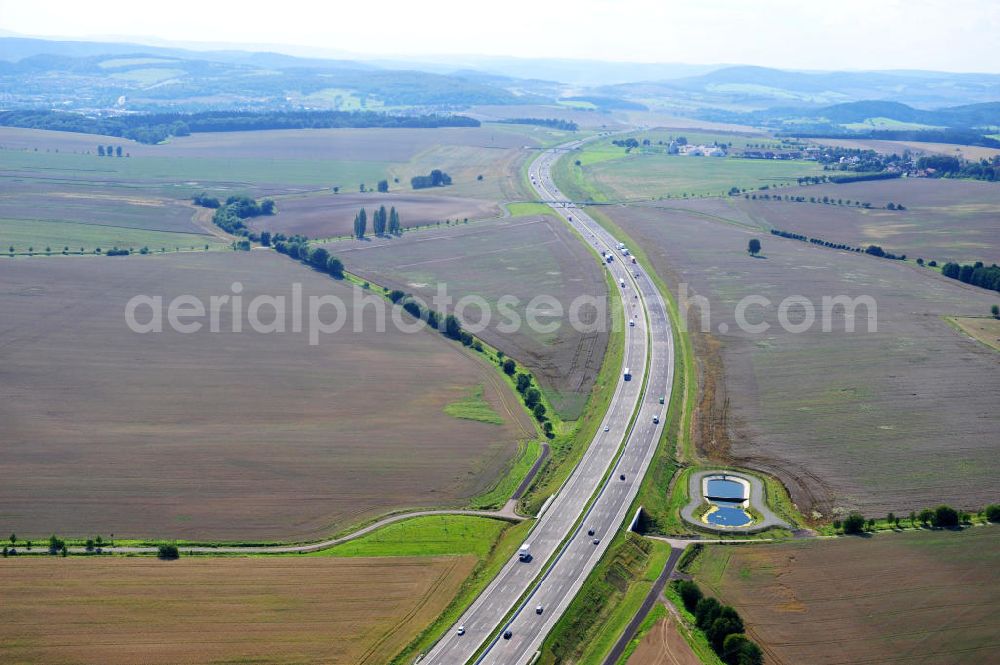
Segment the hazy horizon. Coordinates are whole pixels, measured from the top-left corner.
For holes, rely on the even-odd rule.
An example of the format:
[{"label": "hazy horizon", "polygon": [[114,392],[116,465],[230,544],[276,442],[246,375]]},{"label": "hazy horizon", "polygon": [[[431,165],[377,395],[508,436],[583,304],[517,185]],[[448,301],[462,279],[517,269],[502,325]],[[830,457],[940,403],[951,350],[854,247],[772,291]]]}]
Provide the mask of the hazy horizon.
[{"label": "hazy horizon", "polygon": [[[289,0],[281,14],[262,8],[196,4],[186,0],[175,1],[171,14],[157,17],[156,33],[150,34],[150,23],[136,14],[129,4],[117,0],[91,5],[42,1],[28,5],[0,0],[0,31],[9,36],[60,40],[124,42],[202,50],[263,50],[307,57],[440,62],[453,58],[494,58],[604,61],[609,64],[661,65],[678,64],[709,66],[746,65],[805,71],[852,71],[919,70],[960,73],[1000,73],[1000,61],[994,56],[1000,31],[1000,4],[988,0],[916,1],[885,0],[874,6],[860,0],[801,5],[783,0],[762,0],[750,6],[730,0],[719,0],[696,7],[669,7],[649,0],[560,2],[537,6],[522,0],[513,0],[502,13],[449,0],[437,4],[432,15],[419,6],[390,0],[376,20],[363,7],[314,8],[300,0]],[[963,45],[961,49],[936,48],[942,43]],[[237,11],[239,23],[228,20]],[[456,69],[472,63],[454,62]]]}]

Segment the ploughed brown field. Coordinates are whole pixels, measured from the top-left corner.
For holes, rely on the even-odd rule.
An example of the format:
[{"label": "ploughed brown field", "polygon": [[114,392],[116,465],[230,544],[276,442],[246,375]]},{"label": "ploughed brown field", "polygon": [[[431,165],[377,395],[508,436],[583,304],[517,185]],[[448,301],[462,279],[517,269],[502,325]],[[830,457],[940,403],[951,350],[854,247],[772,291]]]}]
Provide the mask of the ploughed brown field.
[{"label": "ploughed brown field", "polygon": [[655,623],[639,644],[627,661],[628,665],[701,665],[701,661],[693,652],[678,630],[677,621],[672,615],[668,614]]},{"label": "ploughed brown field", "polygon": [[[549,216],[506,218],[404,234],[401,238],[338,242],[328,245],[329,250],[343,260],[348,270],[388,287],[416,295],[431,304],[440,284],[454,300],[451,307],[463,296],[478,295],[490,306],[490,322],[480,334],[483,339],[530,368],[555,407],[565,419],[579,418],[604,356],[608,338],[609,317],[605,306],[604,325],[597,331],[577,330],[567,316],[576,296],[587,295],[607,301],[607,287],[600,264],[565,224]],[[553,331],[535,330],[528,323],[525,311],[530,301],[538,295],[552,296],[563,306],[564,316],[554,318],[538,317],[542,324],[558,323]],[[504,328],[510,321],[497,306],[502,297],[510,295],[520,300],[512,308],[522,323],[511,331]],[[474,305],[456,313],[465,325],[481,323],[481,309]],[[578,310],[582,323],[594,326],[599,312],[591,305]]]},{"label": "ploughed brown field", "polygon": [[[717,202],[700,201],[682,204],[697,210],[761,226],[767,230],[774,228],[862,248],[874,243],[893,253],[926,260],[970,262],[981,260],[988,264],[1000,261],[1000,188],[996,183],[948,179],[909,178],[902,179],[775,189],[771,194],[807,197],[805,202],[751,200],[735,197],[727,201],[728,206],[737,208],[731,213]],[[809,203],[811,197],[821,200],[824,196],[834,201],[871,202],[872,210],[849,205]],[[889,202],[905,206],[902,211],[884,209]]]},{"label": "ploughed brown field", "polygon": [[347,665],[381,665],[426,627],[447,606],[475,564],[475,557],[397,558],[275,557],[246,558],[186,557],[169,563],[147,558],[58,558],[22,556],[3,560],[0,570],[3,600],[0,604],[0,660],[6,663],[79,663],[188,665],[214,663],[333,663]]},{"label": "ploughed brown field", "polygon": [[[499,208],[493,203],[483,200],[410,193],[370,194],[323,194],[304,197],[284,198],[278,200],[278,215],[254,218],[251,222],[252,227],[262,231],[281,232],[287,235],[302,234],[312,238],[324,238],[353,235],[353,219],[360,209],[366,209],[368,220],[367,233],[372,235],[372,214],[382,205],[388,210],[394,206],[400,216],[402,227],[439,223],[452,220],[476,219],[500,215]],[[437,191],[446,192],[446,187]]]},{"label": "ploughed brown field", "polygon": [[[996,500],[1000,485],[993,471],[1000,420],[994,402],[1000,387],[1000,359],[994,350],[953,329],[942,317],[950,315],[984,315],[996,301],[996,294],[950,280],[926,268],[776,237],[691,212],[635,206],[602,209],[632,237],[676,295],[683,282],[690,297],[704,296],[710,305],[709,330],[701,333],[696,303],[689,308],[695,351],[701,370],[701,402],[695,419],[699,449],[709,458],[757,468],[779,476],[806,517],[815,511],[827,518],[838,511],[858,508],[874,517],[917,510],[944,502],[975,511]],[[843,305],[831,310],[828,333],[823,330],[823,297],[871,297],[876,304],[877,328],[869,332],[867,307],[860,305],[851,319],[855,331],[849,333]],[[804,296],[814,308],[815,320],[803,333],[782,329],[778,316],[779,303],[792,296]],[[768,298],[770,305],[750,304],[745,313],[749,324],[768,324],[764,332],[743,331],[737,324],[736,307],[747,295]],[[763,258],[751,258],[746,251],[749,239],[761,239]],[[803,305],[794,305],[786,313],[794,326],[805,318]]]},{"label": "ploughed brown field", "polygon": [[[459,505],[492,486],[516,450],[518,439],[533,430],[514,396],[485,361],[434,331],[401,332],[388,320],[385,332],[375,332],[375,306],[367,306],[357,323],[351,305],[356,290],[270,251],[150,256],[5,260],[0,266],[0,348],[0,420],[4,429],[0,452],[0,501],[4,529],[38,539],[49,534],[255,541],[325,536],[389,511],[411,507]],[[176,295],[192,294],[209,308],[211,296],[233,296],[235,282],[242,284],[242,332],[232,333],[232,301],[219,306],[219,332],[211,332],[209,316],[183,320],[202,322],[202,330],[187,334],[171,331],[165,309]],[[309,296],[336,295],[347,304],[344,328],[309,345]],[[128,300],[136,295],[162,296],[164,333],[137,334],[127,327],[123,316]],[[248,309],[255,296],[286,296],[286,333],[262,334],[251,329]],[[484,398],[504,417],[503,425],[452,418],[442,409],[482,385]],[[292,332],[294,283],[302,284],[304,333]],[[266,304],[258,311],[261,323],[272,322],[274,309]],[[136,318],[148,322],[151,308],[141,306]],[[328,323],[336,317],[330,306],[321,315]]]},{"label": "ploughed brown field", "polygon": [[765,650],[765,662],[774,665],[810,664],[835,665],[883,663],[924,663],[930,665],[976,665],[993,661],[1000,644],[1000,618],[996,612],[1000,599],[1000,529],[993,526],[971,528],[964,531],[884,533],[870,538],[853,537],[744,546],[707,546],[695,561],[691,572],[704,591],[735,607],[746,622],[747,632]]}]

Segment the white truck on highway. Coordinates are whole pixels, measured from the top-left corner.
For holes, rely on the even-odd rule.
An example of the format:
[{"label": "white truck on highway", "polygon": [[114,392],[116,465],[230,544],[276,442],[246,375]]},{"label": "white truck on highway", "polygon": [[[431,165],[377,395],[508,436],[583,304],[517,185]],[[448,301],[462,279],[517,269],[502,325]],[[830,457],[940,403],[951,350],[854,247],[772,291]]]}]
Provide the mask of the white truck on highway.
[{"label": "white truck on highway", "polygon": [[519,561],[524,562],[530,561],[532,557],[530,551],[530,544],[526,542],[519,548],[518,557]]},{"label": "white truck on highway", "polygon": [[629,367],[625,367],[623,376],[625,381],[630,381],[632,377]]}]

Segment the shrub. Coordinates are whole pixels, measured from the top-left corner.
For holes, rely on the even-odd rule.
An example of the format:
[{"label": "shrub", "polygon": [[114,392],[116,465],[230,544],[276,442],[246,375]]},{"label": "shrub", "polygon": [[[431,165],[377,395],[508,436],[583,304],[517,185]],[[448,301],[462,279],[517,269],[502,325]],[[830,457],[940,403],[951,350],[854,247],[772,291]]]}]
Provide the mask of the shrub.
[{"label": "shrub", "polygon": [[177,546],[173,544],[161,544],[158,548],[157,557],[162,560],[175,560],[179,558],[179,552]]},{"label": "shrub", "polygon": [[1000,504],[991,504],[987,505],[984,512],[988,521],[996,523],[996,522],[1000,522]]}]

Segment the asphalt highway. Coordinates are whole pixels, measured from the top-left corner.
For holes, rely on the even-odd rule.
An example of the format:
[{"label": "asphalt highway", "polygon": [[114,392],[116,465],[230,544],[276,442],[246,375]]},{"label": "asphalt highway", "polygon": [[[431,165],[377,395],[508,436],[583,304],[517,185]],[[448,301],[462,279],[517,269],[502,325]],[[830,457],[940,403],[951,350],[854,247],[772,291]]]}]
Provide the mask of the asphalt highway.
[{"label": "asphalt highway", "polygon": [[[596,250],[614,254],[614,261],[603,264],[611,273],[627,317],[635,326],[626,324],[624,361],[619,374],[619,382],[601,427],[576,468],[542,513],[527,539],[533,558],[525,563],[514,556],[457,622],[419,663],[423,664],[497,663],[522,665],[529,662],[556,621],[561,616],[624,522],[653,456],[662,430],[673,381],[674,353],[672,338],[663,298],[641,265],[635,264],[616,247],[619,241],[562,195],[551,180],[551,167],[564,151],[578,148],[580,141],[545,151],[530,165],[529,176],[539,196]],[[624,380],[625,367],[631,371],[631,380]],[[552,565],[541,575],[549,560]]]}]

